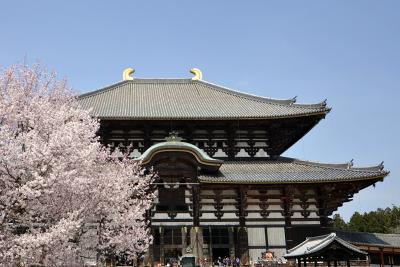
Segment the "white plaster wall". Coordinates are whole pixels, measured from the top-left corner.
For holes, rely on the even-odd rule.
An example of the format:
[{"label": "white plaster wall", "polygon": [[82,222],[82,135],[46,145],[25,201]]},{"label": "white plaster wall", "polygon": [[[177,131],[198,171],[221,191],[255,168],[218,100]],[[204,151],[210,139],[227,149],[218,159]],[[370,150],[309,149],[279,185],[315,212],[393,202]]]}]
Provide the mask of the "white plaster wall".
[{"label": "white plaster wall", "polygon": [[202,206],[201,210],[204,211],[215,211],[215,210],[214,206],[210,205],[202,205]]},{"label": "white plaster wall", "polygon": [[246,225],[267,225],[265,224],[272,225],[280,225],[284,226],[284,221],[273,221],[269,222],[265,221],[256,221],[250,222],[252,221],[246,221]]},{"label": "white plaster wall", "polygon": [[188,222],[182,222],[176,223],[178,222],[174,222],[170,221],[172,222],[152,222],[152,226],[176,226],[177,224],[184,226],[192,226],[193,224],[193,222],[192,221]]},{"label": "white plaster wall", "polygon": [[252,219],[259,219],[263,218],[260,214],[259,212],[249,212],[247,217],[245,218]]},{"label": "white plaster wall", "polygon": [[308,208],[308,210],[317,210],[317,208],[315,204],[310,204]]},{"label": "white plaster wall", "polygon": [[214,199],[208,199],[202,198],[201,201],[201,203],[215,203]]},{"label": "white plaster wall", "polygon": [[273,246],[286,246],[285,235],[284,227],[268,227],[267,230],[268,241],[268,245]]},{"label": "white plaster wall", "polygon": [[234,206],[236,205],[224,205],[223,208],[223,210],[235,210],[236,212],[237,208]]},{"label": "white plaster wall", "polygon": [[234,156],[239,157],[250,157],[248,153],[242,148],[243,149],[239,149],[241,150]]},{"label": "white plaster wall", "polygon": [[253,205],[249,205],[247,206],[247,210],[260,210],[260,209],[259,205],[251,204]]},{"label": "white plaster wall", "polygon": [[222,149],[218,149],[216,153],[215,152],[214,157],[227,157],[228,156],[224,151],[223,153]]},{"label": "white plaster wall", "polygon": [[284,218],[280,212],[271,212],[268,217],[269,218],[282,219]]},{"label": "white plaster wall", "polygon": [[318,225],[321,223],[318,221],[300,221],[302,222],[298,221],[292,221],[291,224],[294,225]]},{"label": "white plaster wall", "polygon": [[235,190],[231,190],[227,189],[229,190],[222,190],[222,194],[227,195],[237,196],[236,195],[236,191]]},{"label": "white plaster wall", "polygon": [[201,190],[201,194],[204,195],[214,195],[214,192],[211,190]]},{"label": "white plaster wall", "polygon": [[178,213],[176,217],[174,218],[177,219],[188,219],[192,220],[193,219],[190,215],[189,213]]},{"label": "white plaster wall", "polygon": [[239,222],[235,221],[223,222],[201,222],[200,220],[200,225],[210,225],[227,226],[235,226],[239,225]]},{"label": "white plaster wall", "polygon": [[202,213],[201,218],[200,216],[200,220],[203,219],[217,219],[215,215],[213,214],[215,213]]},{"label": "white plaster wall", "polygon": [[222,219],[235,219],[239,218],[234,214],[236,213],[224,213],[224,216],[223,214]]},{"label": "white plaster wall", "polygon": [[267,152],[263,149],[261,149],[263,148],[259,149],[255,155],[255,157],[268,157],[268,156]]},{"label": "white plaster wall", "polygon": [[[167,213],[155,213],[152,219],[167,220],[171,220]],[[177,213],[177,217],[176,215],[175,219],[188,219],[192,220],[192,218],[189,213]]]},{"label": "white plaster wall", "polygon": [[248,242],[249,246],[266,246],[265,233],[265,228],[261,228],[261,227],[259,228],[247,228],[248,238]]},{"label": "white plaster wall", "polygon": [[249,147],[248,143],[246,142],[237,142],[237,146],[244,147]]}]

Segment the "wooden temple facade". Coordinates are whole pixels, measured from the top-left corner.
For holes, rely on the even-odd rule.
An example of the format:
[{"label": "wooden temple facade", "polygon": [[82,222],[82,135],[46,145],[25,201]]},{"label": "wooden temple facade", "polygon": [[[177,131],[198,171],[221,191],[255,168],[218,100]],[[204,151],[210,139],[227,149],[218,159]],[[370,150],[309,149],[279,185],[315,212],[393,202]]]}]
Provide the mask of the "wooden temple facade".
[{"label": "wooden temple facade", "polygon": [[189,246],[199,261],[206,259],[210,261],[219,257],[240,257],[243,263],[255,260],[269,248],[278,258],[307,237],[326,233],[330,225],[329,215],[344,203],[350,201],[359,190],[383,180],[387,174],[382,165],[360,168],[353,166],[352,162],[340,164],[324,164],[284,157],[280,155],[294,144],[330,112],[325,102],[309,105],[296,104],[296,99],[278,100],[255,96],[228,89],[202,80],[201,73],[194,69],[195,77],[191,79],[138,79],[126,74],[122,82],[80,96],[79,100],[83,107],[92,109],[92,114],[101,120],[100,138],[103,144],[113,147],[117,147],[145,165],[153,167],[159,174],[160,179],[156,183],[159,194],[152,210],[146,213],[150,219],[154,242],[149,251],[146,259],[151,263],[158,262],[164,263],[183,254]]}]

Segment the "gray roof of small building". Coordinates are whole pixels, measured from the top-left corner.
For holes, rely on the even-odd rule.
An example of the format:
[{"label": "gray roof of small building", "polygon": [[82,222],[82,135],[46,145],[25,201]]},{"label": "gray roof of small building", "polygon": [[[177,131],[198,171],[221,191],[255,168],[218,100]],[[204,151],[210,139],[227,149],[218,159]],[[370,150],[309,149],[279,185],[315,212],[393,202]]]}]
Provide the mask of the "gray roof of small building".
[{"label": "gray roof of small building", "polygon": [[337,230],[336,232],[339,237],[348,242],[354,243],[357,244],[362,244],[379,246],[384,247],[393,247],[400,248],[400,234],[386,234],[378,233],[356,232],[350,232]]},{"label": "gray roof of small building", "polygon": [[289,252],[283,256],[286,258],[293,258],[316,254],[324,249],[328,247],[333,243],[336,242],[345,248],[349,250],[358,254],[367,254],[366,252],[362,251],[355,246],[343,240],[336,235],[336,233],[331,233],[331,234],[320,236],[313,237],[309,237],[303,242],[288,251]]},{"label": "gray roof of small building", "polygon": [[391,246],[395,247],[400,248],[400,234],[390,234],[374,233],[374,235],[383,241]]},{"label": "gray roof of small building", "polygon": [[123,119],[156,120],[175,119],[179,120],[192,119],[258,119],[267,119],[287,117],[294,117],[316,115],[324,115],[331,109],[326,106],[325,101],[318,104],[295,104],[295,98],[287,100],[279,100],[261,97],[243,93],[200,80],[182,79],[136,79],[123,81],[99,90],[80,95],[78,99],[84,109],[91,109],[94,116],[104,119]]},{"label": "gray roof of small building", "polygon": [[374,179],[381,179],[389,173],[383,169],[383,164],[371,167],[359,168],[353,167],[351,162],[343,164],[326,164],[307,161],[303,161],[291,158],[281,157],[277,159],[270,159],[249,161],[245,160],[239,161],[225,161],[222,165],[217,173],[203,173],[199,174],[199,181],[203,183],[238,183],[261,184],[308,183],[341,182]]}]

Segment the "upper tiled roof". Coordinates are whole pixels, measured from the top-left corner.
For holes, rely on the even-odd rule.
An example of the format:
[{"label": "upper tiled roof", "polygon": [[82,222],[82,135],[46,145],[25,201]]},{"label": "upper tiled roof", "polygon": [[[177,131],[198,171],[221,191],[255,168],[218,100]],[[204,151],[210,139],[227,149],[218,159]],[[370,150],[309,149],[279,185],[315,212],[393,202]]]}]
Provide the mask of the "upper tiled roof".
[{"label": "upper tiled roof", "polygon": [[214,174],[209,173],[199,174],[199,180],[203,183],[248,183],[252,184],[287,183],[315,183],[351,181],[383,178],[389,173],[384,170],[382,165],[372,167],[360,168],[352,167],[352,163],[342,164],[325,164],[298,160],[290,158],[281,157],[275,160],[241,161],[225,161],[220,168],[218,173]]},{"label": "upper tiled roof", "polygon": [[84,108],[92,108],[92,114],[100,118],[127,119],[150,119],[154,120],[175,119],[250,119],[263,119],[317,115],[325,115],[329,110],[324,102],[318,104],[306,105],[295,104],[295,99],[285,100],[278,100],[255,96],[232,90],[203,81],[187,79],[136,79],[127,80],[96,91],[90,92],[79,96],[79,101]]}]

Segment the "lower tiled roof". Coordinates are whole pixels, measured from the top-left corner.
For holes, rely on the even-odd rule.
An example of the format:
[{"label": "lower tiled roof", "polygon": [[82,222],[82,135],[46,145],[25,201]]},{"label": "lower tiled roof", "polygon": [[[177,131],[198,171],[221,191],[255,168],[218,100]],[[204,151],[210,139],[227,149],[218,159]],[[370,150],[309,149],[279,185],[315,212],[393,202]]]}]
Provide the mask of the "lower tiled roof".
[{"label": "lower tiled roof", "polygon": [[258,184],[297,183],[308,183],[341,182],[360,180],[377,179],[381,179],[389,173],[383,169],[383,165],[373,166],[375,167],[359,168],[353,167],[352,163],[344,164],[324,164],[281,157],[275,160],[270,159],[254,161],[225,161],[220,168],[218,173],[201,173],[198,180],[203,183],[241,183]]}]

